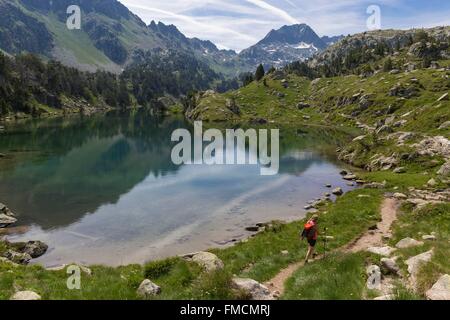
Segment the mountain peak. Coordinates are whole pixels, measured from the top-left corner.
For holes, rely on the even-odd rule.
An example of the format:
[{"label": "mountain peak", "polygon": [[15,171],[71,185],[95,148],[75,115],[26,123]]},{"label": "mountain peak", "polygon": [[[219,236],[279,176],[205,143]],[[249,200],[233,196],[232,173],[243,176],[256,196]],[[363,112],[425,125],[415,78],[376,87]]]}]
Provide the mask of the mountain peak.
[{"label": "mountain peak", "polygon": [[277,30],[271,30],[264,39],[259,42],[258,45],[271,45],[277,43],[282,43],[294,45],[294,44],[305,43],[314,45],[317,49],[322,49],[326,48],[326,44],[315,32],[309,25],[302,23],[303,24],[286,25]]}]

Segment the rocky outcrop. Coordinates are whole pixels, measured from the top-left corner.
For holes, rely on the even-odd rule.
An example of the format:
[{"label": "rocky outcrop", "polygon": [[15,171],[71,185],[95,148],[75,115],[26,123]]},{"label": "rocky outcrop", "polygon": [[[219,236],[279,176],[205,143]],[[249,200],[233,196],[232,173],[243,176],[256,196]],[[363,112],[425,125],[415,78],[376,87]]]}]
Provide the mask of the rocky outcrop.
[{"label": "rocky outcrop", "polygon": [[142,297],[143,298],[150,298],[155,296],[161,293],[161,288],[157,285],[148,279],[145,279],[140,285],[137,291],[138,296]]},{"label": "rocky outcrop", "polygon": [[186,260],[194,262],[200,265],[205,271],[210,272],[223,269],[224,265],[222,261],[215,255],[209,252],[198,252],[196,253],[188,254],[181,257]]},{"label": "rocky outcrop", "polygon": [[232,288],[243,292],[247,294],[251,297],[251,300],[273,300],[275,299],[268,288],[253,279],[239,278],[236,277],[232,279]]},{"label": "rocky outcrop", "polygon": [[416,149],[419,155],[432,157],[435,156],[442,156],[448,160],[450,157],[450,141],[446,138],[442,136],[437,136],[433,137],[429,137],[424,139],[418,143],[411,146]]},{"label": "rocky outcrop", "polygon": [[16,292],[10,299],[11,300],[19,300],[23,301],[27,300],[41,300],[41,296],[36,293],[32,291],[18,291],[20,292]]},{"label": "rocky outcrop", "polygon": [[450,300],[450,275],[446,274],[447,275],[444,275],[435,283],[431,289],[426,292],[426,295],[427,299],[432,300]]},{"label": "rocky outcrop", "polygon": [[32,258],[29,254],[25,253],[22,253],[11,250],[8,250],[4,255],[5,258],[17,264],[26,265],[32,260]]},{"label": "rocky outcrop", "polygon": [[48,245],[40,241],[30,241],[25,244],[25,245],[21,250],[22,253],[24,253],[28,254],[34,259],[39,257],[45,254],[48,249]]},{"label": "rocky outcrop", "polygon": [[4,228],[8,226],[17,222],[17,219],[16,219],[14,214],[10,211],[8,207],[2,203],[0,203],[0,228]]}]

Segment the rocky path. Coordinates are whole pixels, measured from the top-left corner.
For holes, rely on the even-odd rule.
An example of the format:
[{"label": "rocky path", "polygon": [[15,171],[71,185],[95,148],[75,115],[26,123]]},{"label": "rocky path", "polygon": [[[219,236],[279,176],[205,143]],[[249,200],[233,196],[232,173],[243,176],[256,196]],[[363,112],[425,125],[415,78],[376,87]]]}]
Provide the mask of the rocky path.
[{"label": "rocky path", "polygon": [[[383,203],[381,209],[381,220],[377,225],[377,230],[371,230],[364,234],[359,238],[342,249],[345,252],[353,253],[366,250],[371,247],[381,246],[383,243],[383,237],[391,235],[391,227],[393,223],[397,218],[398,202],[396,199],[386,198]],[[304,261],[295,263],[282,270],[273,278],[264,284],[276,298],[284,294],[285,288],[285,282],[300,268],[304,266]],[[320,260],[323,256],[318,256],[315,260]]]}]

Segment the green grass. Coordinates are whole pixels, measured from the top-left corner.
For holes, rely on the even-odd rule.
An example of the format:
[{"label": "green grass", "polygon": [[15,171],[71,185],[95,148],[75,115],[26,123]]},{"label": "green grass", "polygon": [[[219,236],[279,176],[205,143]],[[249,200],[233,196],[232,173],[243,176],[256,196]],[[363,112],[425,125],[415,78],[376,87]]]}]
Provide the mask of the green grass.
[{"label": "green grass", "polygon": [[[435,232],[438,240],[425,242],[423,246],[399,250],[400,260],[402,262],[413,256],[427,251],[433,248],[434,252],[432,260],[421,268],[418,277],[418,289],[417,293],[422,295],[439,279],[441,275],[450,273],[450,261],[448,258],[450,254],[450,203],[447,202],[442,204],[430,205],[420,210],[413,210],[408,206],[403,206],[401,215],[394,227],[394,237],[389,244],[393,245],[403,238],[410,237],[420,241],[422,236]],[[404,264],[402,269],[407,270]]]},{"label": "green grass", "polygon": [[350,254],[334,253],[321,260],[307,265],[301,268],[287,281],[285,294],[281,298],[287,300],[361,300],[364,296],[366,281],[365,268],[366,254]]}]

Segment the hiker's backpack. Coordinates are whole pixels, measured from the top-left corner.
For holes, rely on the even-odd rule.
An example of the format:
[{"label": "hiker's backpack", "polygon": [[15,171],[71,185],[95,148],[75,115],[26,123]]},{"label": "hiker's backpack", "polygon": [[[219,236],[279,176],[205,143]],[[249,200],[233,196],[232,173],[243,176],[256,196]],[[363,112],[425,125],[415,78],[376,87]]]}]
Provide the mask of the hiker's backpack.
[{"label": "hiker's backpack", "polygon": [[315,224],[310,221],[304,225],[304,228],[301,235],[303,238],[312,239],[314,236],[314,228]]}]

